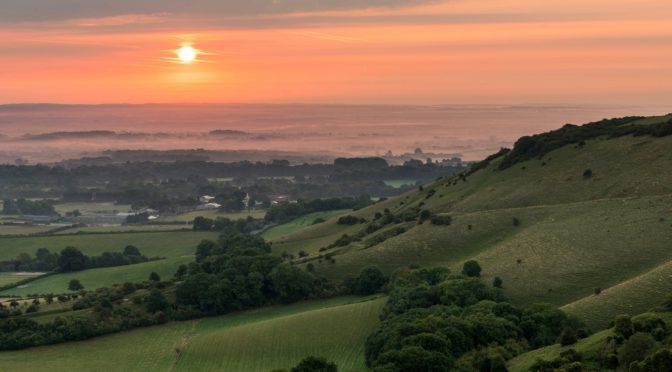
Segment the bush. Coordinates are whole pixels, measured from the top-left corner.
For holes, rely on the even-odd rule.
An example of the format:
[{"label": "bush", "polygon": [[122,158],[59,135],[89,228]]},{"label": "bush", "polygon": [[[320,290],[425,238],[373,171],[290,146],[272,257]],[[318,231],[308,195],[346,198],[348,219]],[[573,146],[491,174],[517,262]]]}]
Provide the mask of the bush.
[{"label": "bush", "polygon": [[367,266],[361,270],[357,279],[356,288],[356,293],[366,295],[379,292],[387,282],[388,280],[384,274],[378,267],[374,266]]},{"label": "bush", "polygon": [[493,279],[493,286],[497,288],[502,288],[503,282],[503,280],[498,276]]},{"label": "bush", "polygon": [[445,216],[433,216],[431,219],[431,223],[434,225],[451,225],[452,221],[452,217],[451,216],[447,216],[443,215]]},{"label": "bush", "polygon": [[614,320],[614,334],[621,336],[625,339],[628,339],[633,333],[633,325],[631,320],[629,316],[625,315],[618,315]]},{"label": "bush", "polygon": [[630,366],[631,363],[643,360],[646,356],[655,346],[656,342],[650,334],[638,332],[634,334],[619,348],[618,353],[619,364],[622,366]]},{"label": "bush", "polygon": [[578,340],[577,335],[574,329],[568,327],[563,330],[561,334],[560,333],[559,341],[562,346],[566,346],[575,344]]},{"label": "bush", "polygon": [[593,173],[591,169],[586,169],[583,173],[583,177],[586,179],[591,178],[593,175]]},{"label": "bush", "polygon": [[68,289],[72,291],[78,291],[84,289],[84,287],[80,282],[80,281],[76,279],[71,279],[68,285]]},{"label": "bush", "polygon": [[335,363],[327,361],[325,358],[319,357],[310,356],[303,359],[297,366],[294,367],[289,371],[294,372],[337,372],[337,366]]},{"label": "bush", "polygon": [[154,272],[151,272],[149,276],[149,279],[150,281],[159,282],[161,279],[158,273]]},{"label": "bush", "polygon": [[465,262],[463,266],[462,274],[467,276],[470,277],[480,277],[480,274],[482,270],[479,263],[477,261],[471,260],[466,262]]},{"label": "bush", "polygon": [[512,220],[512,221],[513,226],[517,226],[516,227],[521,225],[521,221],[517,218],[515,216]]},{"label": "bush", "polygon": [[337,222],[338,224],[347,225],[354,225],[362,223],[365,223],[366,221],[365,219],[356,217],[351,215],[347,215],[345,216],[339,217],[338,221]]}]

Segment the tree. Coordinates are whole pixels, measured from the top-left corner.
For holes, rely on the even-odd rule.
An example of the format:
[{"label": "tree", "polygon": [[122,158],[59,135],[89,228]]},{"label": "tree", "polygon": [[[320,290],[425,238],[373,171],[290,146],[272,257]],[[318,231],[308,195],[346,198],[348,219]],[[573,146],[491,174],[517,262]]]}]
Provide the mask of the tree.
[{"label": "tree", "polygon": [[480,277],[480,274],[482,270],[478,262],[474,260],[471,260],[464,263],[462,273],[463,274],[470,277]]},{"label": "tree", "polygon": [[338,369],[335,363],[327,361],[325,358],[319,357],[310,356],[305,358],[296,366],[291,369],[291,372],[337,372]]},{"label": "tree", "polygon": [[356,288],[356,293],[366,295],[375,293],[380,291],[387,282],[387,278],[381,270],[376,266],[367,266],[361,270],[357,279]]},{"label": "tree", "polygon": [[80,282],[80,281],[76,279],[72,279],[69,283],[68,285],[68,289],[72,291],[78,291],[84,289],[84,287]]},{"label": "tree", "polygon": [[493,280],[493,286],[497,288],[502,288],[503,282],[503,280],[498,276],[496,276]]},{"label": "tree", "polygon": [[132,245],[129,245],[125,247],[123,253],[124,256],[141,256],[141,254],[138,248]]},{"label": "tree", "polygon": [[656,346],[656,342],[650,334],[639,332],[634,334],[619,348],[618,353],[619,364],[623,366],[628,366],[634,362],[644,360],[645,356]]},{"label": "tree", "polygon": [[625,315],[618,315],[614,320],[614,333],[621,336],[627,340],[633,333],[633,325],[631,320],[629,316]]},{"label": "tree", "polygon": [[560,335],[559,339],[560,343],[562,346],[566,346],[571,345],[576,343],[578,339],[575,330],[569,327],[565,327]]},{"label": "tree", "polygon": [[314,279],[312,275],[294,266],[283,264],[274,268],[269,275],[272,289],[279,298],[281,302],[287,303],[306,298],[312,292]]},{"label": "tree", "polygon": [[158,273],[154,272],[151,272],[150,277],[149,275],[149,280],[152,281],[159,282],[161,279]]},{"label": "tree", "polygon": [[183,264],[179,266],[176,273],[175,272],[175,277],[178,279],[182,279],[187,273],[188,269],[186,265]]},{"label": "tree", "polygon": [[64,272],[78,271],[86,268],[88,261],[88,257],[84,255],[81,251],[74,247],[70,246],[62,250],[58,259],[57,263],[59,271]]},{"label": "tree", "polygon": [[147,311],[154,313],[158,311],[164,311],[168,307],[168,303],[165,297],[161,291],[157,289],[152,289],[149,295],[144,300]]}]

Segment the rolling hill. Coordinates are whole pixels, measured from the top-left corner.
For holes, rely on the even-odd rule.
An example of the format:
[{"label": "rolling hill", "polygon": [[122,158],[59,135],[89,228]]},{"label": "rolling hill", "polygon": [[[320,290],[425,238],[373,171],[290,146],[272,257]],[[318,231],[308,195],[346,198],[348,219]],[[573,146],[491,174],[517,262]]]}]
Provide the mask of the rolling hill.
[{"label": "rolling hill", "polygon": [[[640,313],[654,306],[660,294],[672,292],[672,279],[668,274],[672,251],[672,135],[649,134],[653,128],[669,130],[671,115],[658,117],[621,119],[586,127],[568,127],[532,138],[532,154],[521,151],[526,139],[521,139],[512,152],[500,154],[481,164],[480,169],[458,177],[442,179],[396,198],[386,200],[350,214],[367,222],[355,225],[344,225],[332,220],[291,233],[273,247],[277,253],[305,250],[310,256],[296,262],[313,265],[315,271],[333,278],[353,277],[366,265],[376,265],[388,272],[410,264],[425,266],[443,265],[459,271],[464,261],[474,259],[480,261],[486,281],[498,276],[504,280],[505,294],[516,303],[550,302],[583,319],[594,328],[601,328],[618,313]],[[416,214],[425,209],[435,216],[451,216],[451,224],[447,225],[402,218],[373,232],[364,233],[366,228],[387,214],[397,217]],[[327,248],[345,234],[357,237],[361,238],[339,247]],[[392,226],[400,227],[396,234],[388,234]],[[573,141],[577,130],[581,137]]]}]

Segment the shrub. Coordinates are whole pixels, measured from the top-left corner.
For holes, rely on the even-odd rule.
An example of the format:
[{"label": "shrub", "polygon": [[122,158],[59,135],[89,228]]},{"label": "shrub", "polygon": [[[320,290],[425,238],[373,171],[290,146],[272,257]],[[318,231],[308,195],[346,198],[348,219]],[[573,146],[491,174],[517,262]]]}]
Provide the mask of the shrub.
[{"label": "shrub", "polygon": [[337,366],[335,363],[327,361],[325,358],[319,357],[310,356],[305,358],[296,366],[291,369],[290,372],[337,372]]},{"label": "shrub", "polygon": [[561,334],[560,333],[559,341],[562,346],[566,346],[575,344],[578,340],[577,335],[574,329],[568,327],[564,329],[563,330]]},{"label": "shrub", "polygon": [[498,276],[496,276],[493,280],[493,286],[497,288],[502,288],[503,282],[503,280]]},{"label": "shrub", "polygon": [[161,279],[158,273],[154,272],[151,272],[149,276],[149,279],[150,281],[159,282]]},{"label": "shrub", "polygon": [[517,226],[516,227],[521,225],[521,221],[517,218],[515,216],[512,220],[512,221],[513,226]]},{"label": "shrub", "polygon": [[593,175],[593,173],[591,169],[586,169],[583,173],[583,177],[586,179],[591,178]]},{"label": "shrub", "polygon": [[340,217],[339,218],[337,222],[338,224],[347,225],[354,225],[366,222],[366,220],[362,218],[359,218],[351,215],[348,215]]},{"label": "shrub", "polygon": [[638,332],[634,334],[619,348],[618,353],[619,364],[623,366],[630,366],[631,363],[643,360],[646,356],[655,346],[656,342],[650,334]]},{"label": "shrub", "polygon": [[356,288],[356,293],[366,295],[379,292],[387,282],[387,278],[384,274],[378,267],[374,266],[367,266],[361,270],[357,279]]},{"label": "shrub", "polygon": [[464,263],[463,266],[462,274],[463,274],[470,277],[480,277],[480,274],[482,270],[479,263],[475,260],[471,260]]},{"label": "shrub", "polygon": [[631,320],[629,316],[625,315],[618,315],[614,320],[614,334],[621,336],[625,339],[628,339],[633,333],[633,325]]},{"label": "shrub", "polygon": [[434,225],[450,225],[452,222],[452,217],[443,215],[444,216],[433,216],[431,219],[431,223]]}]

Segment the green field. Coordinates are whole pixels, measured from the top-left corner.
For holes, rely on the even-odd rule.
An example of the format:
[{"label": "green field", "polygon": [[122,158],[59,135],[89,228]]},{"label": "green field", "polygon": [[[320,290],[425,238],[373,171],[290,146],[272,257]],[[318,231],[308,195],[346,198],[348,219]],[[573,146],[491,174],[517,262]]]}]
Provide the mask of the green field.
[{"label": "green field", "polygon": [[248,212],[222,213],[216,210],[206,210],[202,211],[195,211],[178,215],[160,217],[157,221],[170,222],[183,222],[186,224],[190,224],[195,218],[200,216],[213,219],[219,217],[229,218],[233,220],[238,219],[243,219],[251,216],[256,219],[263,218],[265,214],[265,211],[255,210]]},{"label": "green field", "polygon": [[313,225],[314,221],[319,218],[327,220],[340,215],[346,214],[349,210],[334,210],[336,211],[316,212],[300,217],[287,223],[275,226],[265,231],[262,235],[263,238],[270,241],[275,241],[283,239],[286,236],[305,227]]},{"label": "green field", "polygon": [[24,273],[4,272],[0,272],[0,286],[3,286],[15,283],[21,280],[42,275],[42,273]]},{"label": "green field", "polygon": [[59,227],[60,226],[49,225],[51,226],[43,225],[0,225],[0,236],[15,235],[28,235],[44,233]]},{"label": "green field", "polygon": [[131,206],[127,204],[116,204],[112,202],[79,202],[75,203],[64,203],[56,204],[55,208],[58,213],[65,216],[65,213],[75,211],[73,210],[78,210],[82,213],[100,213],[127,212],[131,210]]},{"label": "green field", "polygon": [[167,279],[173,275],[180,264],[191,261],[197,244],[203,239],[217,239],[218,233],[187,231],[189,232],[175,232],[100,234],[66,235],[31,237],[0,238],[0,260],[12,259],[23,253],[34,255],[38,248],[44,247],[54,251],[59,251],[67,246],[73,246],[78,248],[87,255],[99,255],[106,251],[113,252],[120,252],[128,245],[134,245],[140,249],[141,253],[148,257],[164,257],[168,259],[140,264],[88,270],[81,272],[55,275],[30,283],[28,287],[10,289],[1,294],[22,295],[36,293],[59,293],[66,292],[67,282],[73,278],[80,279],[87,289],[91,290],[100,287],[127,281],[141,281],[146,280],[151,272],[155,271]]},{"label": "green field", "polygon": [[[268,371],[278,368],[289,368],[308,355],[323,356],[337,363],[340,371],[364,371],[364,340],[377,324],[379,312],[386,299],[381,298],[367,301],[356,297],[343,297],[328,300],[308,302],[186,322],[177,322],[97,338],[83,342],[75,342],[11,352],[0,352],[0,370],[7,371],[23,370],[40,371],[167,371]],[[180,350],[179,358],[176,349]]]},{"label": "green field", "polygon": [[400,188],[406,186],[413,186],[416,184],[416,180],[410,179],[396,179],[394,180],[386,180],[384,181],[385,185],[395,188]]},{"label": "green field", "polygon": [[172,278],[180,264],[187,264],[194,261],[193,255],[187,255],[183,257],[173,257],[161,260],[131,265],[120,266],[105,268],[100,268],[60,274],[50,276],[36,280],[25,285],[0,292],[0,295],[21,296],[25,296],[31,294],[65,293],[70,292],[67,288],[70,280],[75,279],[79,280],[84,287],[88,290],[104,287],[108,287],[112,284],[119,283],[130,282],[134,283],[148,280],[150,273],[155,272],[159,274],[162,279],[166,280]]},{"label": "green field", "polygon": [[185,224],[183,225],[170,224],[168,225],[151,225],[129,226],[99,226],[75,227],[57,232],[56,235],[83,233],[93,233],[116,232],[144,232],[167,231],[186,231],[191,230],[191,226]]}]

